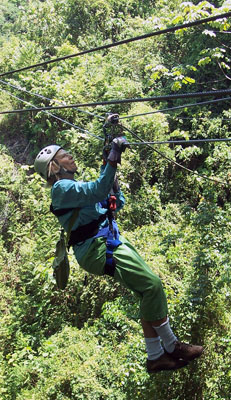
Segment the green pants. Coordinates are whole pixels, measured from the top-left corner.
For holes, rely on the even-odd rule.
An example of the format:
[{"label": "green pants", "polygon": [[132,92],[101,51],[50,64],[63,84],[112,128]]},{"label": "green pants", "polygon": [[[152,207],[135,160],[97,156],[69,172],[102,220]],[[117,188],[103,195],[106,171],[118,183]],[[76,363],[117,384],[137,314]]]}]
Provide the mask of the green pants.
[{"label": "green pants", "polygon": [[[140,317],[147,321],[154,321],[164,318],[167,314],[167,303],[166,298],[161,281],[158,276],[154,274],[137,252],[135,248],[124,237],[120,236],[122,244],[115,249],[113,253],[116,263],[116,267],[114,279],[119,282],[124,286],[132,291],[140,297]],[[80,261],[80,266],[89,272],[98,275],[104,275],[104,267],[106,260],[106,249],[105,238],[98,238],[94,240],[85,256]]]}]

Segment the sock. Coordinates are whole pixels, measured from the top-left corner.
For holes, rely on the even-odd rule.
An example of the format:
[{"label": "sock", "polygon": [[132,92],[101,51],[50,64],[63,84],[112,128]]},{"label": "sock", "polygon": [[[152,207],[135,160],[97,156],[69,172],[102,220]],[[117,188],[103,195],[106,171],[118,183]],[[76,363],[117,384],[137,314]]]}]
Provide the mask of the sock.
[{"label": "sock", "polygon": [[162,346],[161,347],[160,337],[156,337],[154,338],[145,338],[146,348],[147,353],[148,355],[148,359],[151,360],[155,360],[159,358],[163,353],[164,355],[164,350]]},{"label": "sock", "polygon": [[155,327],[153,326],[157,333],[159,335],[163,342],[164,347],[168,353],[172,353],[174,351],[175,347],[175,342],[178,340],[171,329],[169,322],[169,319],[167,319],[167,321],[160,325],[161,326]]}]

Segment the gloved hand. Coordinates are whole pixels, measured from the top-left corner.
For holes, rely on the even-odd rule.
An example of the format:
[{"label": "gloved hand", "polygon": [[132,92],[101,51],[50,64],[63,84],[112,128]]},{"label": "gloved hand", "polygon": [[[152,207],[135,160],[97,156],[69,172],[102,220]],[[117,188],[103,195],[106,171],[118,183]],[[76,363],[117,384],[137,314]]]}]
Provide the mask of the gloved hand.
[{"label": "gloved hand", "polygon": [[120,190],[120,188],[117,176],[115,176],[113,185],[112,190],[114,194],[118,193]]},{"label": "gloved hand", "polygon": [[129,143],[127,141],[125,137],[124,137],[121,136],[114,139],[113,140],[111,146],[111,150],[108,157],[108,161],[114,162],[121,163],[121,153],[125,151],[126,147],[128,147]]}]

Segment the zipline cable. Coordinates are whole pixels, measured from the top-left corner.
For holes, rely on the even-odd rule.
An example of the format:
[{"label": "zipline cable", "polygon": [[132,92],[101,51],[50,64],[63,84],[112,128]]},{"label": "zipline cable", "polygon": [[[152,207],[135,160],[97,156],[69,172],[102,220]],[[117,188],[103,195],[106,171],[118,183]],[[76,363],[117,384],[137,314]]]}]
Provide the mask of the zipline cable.
[{"label": "zipline cable", "polygon": [[[0,114],[24,113],[34,111],[38,112],[41,111],[57,109],[64,109],[84,107],[88,107],[101,105],[124,104],[139,102],[143,102],[154,101],[159,102],[169,100],[188,98],[202,97],[217,96],[231,94],[231,89],[224,89],[226,90],[221,90],[202,92],[187,93],[167,95],[140,98],[136,98],[116,100],[103,101],[97,102],[83,103],[68,105],[43,107],[30,109],[23,109],[13,110],[1,111]],[[219,101],[224,100],[220,99]]]},{"label": "zipline cable", "polygon": [[[142,113],[125,116],[120,116],[120,120],[125,119],[133,118],[138,116],[142,116],[154,114],[163,112],[176,110],[188,107],[192,107],[201,105],[205,105],[215,103],[220,101],[227,100],[227,101],[231,100],[231,97],[227,97],[229,98],[225,98],[208,101],[196,103],[191,103],[179,106],[168,108]],[[19,86],[13,85],[12,83],[4,81],[0,79],[0,83],[11,87],[17,90],[22,91],[30,95],[32,95],[45,100],[52,101],[56,101],[57,103],[66,105],[66,103],[55,99],[55,100],[49,98],[44,96],[27,90]],[[78,111],[97,118],[102,120],[106,119],[105,118],[97,114],[77,108],[73,108]],[[192,118],[193,117],[188,117],[174,116],[174,118],[178,119],[191,120]],[[231,120],[230,118],[222,118],[223,121],[227,121]],[[208,117],[201,117],[196,119],[202,120]],[[216,118],[217,117],[213,117],[212,119]]]},{"label": "zipline cable", "polygon": [[[66,105],[66,103],[55,99],[55,100],[49,98],[39,94],[31,92],[25,89],[18,86],[14,85],[9,82],[8,82],[1,80],[0,79],[0,83],[7,85],[11,87],[20,91],[22,91],[30,95],[32,95],[40,98],[46,100],[50,101],[54,101],[60,104]],[[73,107],[78,111],[94,117],[104,120],[104,117],[98,115],[85,110],[82,110],[78,108]]]},{"label": "zipline cable", "polygon": [[[103,138],[92,133],[85,129],[79,127],[74,124],[71,123],[57,116],[46,111],[44,111],[46,114],[68,125],[83,132],[83,133],[87,133],[87,134],[92,136],[100,140],[104,141],[104,138]],[[22,102],[30,105],[31,106],[36,108],[37,107],[28,102],[16,96],[9,92],[4,89],[1,89],[2,91],[6,93],[10,96]]]},{"label": "zipline cable", "polygon": [[[198,178],[202,178],[213,182],[214,183],[220,184],[223,186],[225,186],[227,184],[219,180],[214,179],[205,175],[200,174],[196,171],[190,169],[182,165],[166,156],[161,152],[156,149],[150,144],[146,144],[147,146],[153,150],[162,157],[166,159],[169,162],[187,171],[188,172],[192,173],[198,177]],[[124,129],[131,133],[132,135],[142,142],[146,142],[141,138],[135,133],[128,128],[124,126],[122,126],[123,128]]]},{"label": "zipline cable", "polygon": [[[158,144],[184,144],[195,143],[193,144],[204,142],[218,142],[231,141],[231,139],[229,138],[219,138],[217,139],[201,139],[181,140],[160,141],[154,141],[150,142],[144,141],[136,143],[134,142],[128,144],[130,145],[137,145]],[[73,127],[89,134],[93,136],[102,140],[104,139],[100,137],[93,134],[87,130],[79,127],[55,115],[48,112],[46,112],[46,114],[63,122]],[[2,88],[3,91],[12,97],[18,100],[31,106],[35,107],[35,106],[28,102],[22,99],[3,89]],[[36,96],[41,97],[47,99],[49,99],[43,96],[38,95]],[[21,88],[19,88],[13,85],[9,85],[11,86],[19,89]],[[28,91],[22,89],[20,89],[26,92]],[[124,126],[122,128],[126,129]]]},{"label": "zipline cable", "polygon": [[231,100],[231,97],[227,97],[229,98],[221,98],[213,100],[203,102],[184,104],[186,105],[177,106],[169,108],[162,109],[148,112],[136,114],[125,116],[120,117],[120,120],[125,119],[133,118],[135,117],[148,115],[153,114],[170,111],[186,108],[197,106],[210,104],[215,103],[222,101],[227,101]]},{"label": "zipline cable", "polygon": [[[182,140],[158,141],[150,142],[130,143],[130,145],[155,144],[181,144],[205,142],[213,142],[226,141],[230,141],[231,139],[225,138],[221,139],[204,139],[186,140]],[[196,105],[207,104],[212,102],[216,102],[222,100],[221,99],[215,100],[206,102],[202,102],[193,104],[187,104],[184,106],[175,107],[144,113],[138,114],[122,117],[120,117],[120,121],[122,119],[140,116],[152,114],[165,111],[169,111],[184,107]],[[42,99],[52,101],[52,99],[39,94],[28,91],[25,89],[7,82],[0,80],[0,83],[2,83],[20,91],[22,91],[29,94],[29,95],[33,95]],[[75,128],[99,138],[99,137],[93,134],[87,130],[79,127],[53,114],[46,112],[49,115]],[[20,98],[5,90],[2,90],[9,95],[24,103],[36,108],[37,107],[28,102]],[[84,110],[77,109],[78,111],[86,113],[90,115],[104,120],[105,118],[96,114],[88,112]],[[178,117],[184,119],[190,119],[192,118]],[[225,98],[225,100],[231,100],[231,96],[230,98]],[[62,103],[61,101],[55,100],[60,103]],[[224,120],[230,120],[229,118]]]},{"label": "zipline cable", "polygon": [[206,120],[210,119],[208,120],[216,120],[218,118],[222,121],[231,121],[231,118],[225,118],[217,116],[209,117],[211,116],[205,117],[207,116],[203,117],[188,117],[176,116],[172,116],[168,115],[169,118],[179,119],[186,120],[192,120],[196,118],[196,119],[200,121]]},{"label": "zipline cable", "polygon": [[231,34],[231,32],[229,31],[216,31],[212,30],[213,33],[217,33],[226,34]]},{"label": "zipline cable", "polygon": [[24,67],[14,70],[6,72],[0,74],[0,77],[4,76],[18,72],[27,70],[32,68],[39,67],[50,64],[56,62],[90,53],[97,51],[106,49],[129,43],[140,40],[163,34],[174,32],[178,30],[193,27],[199,25],[219,19],[227,18],[231,16],[231,11],[223,14],[217,15],[202,19],[180,25],[178,25],[161,30],[152,32],[146,34],[131,38],[126,39],[112,43],[100,46],[90,49],[79,52],[74,54],[61,57],[54,59],[49,60],[28,66]]},{"label": "zipline cable", "polygon": [[[225,185],[226,184],[222,182],[208,177],[207,176],[198,174],[197,172],[185,167],[164,155],[164,154],[151,146],[151,144],[162,144],[159,142],[146,142],[136,134],[128,128],[124,126],[122,126],[124,130],[126,130],[129,132],[139,140],[142,142],[140,143],[131,143],[131,145],[137,145],[144,144],[146,145],[156,152],[161,156],[171,163],[172,163],[181,168],[191,173],[195,174],[199,177],[201,177],[219,184]],[[100,140],[104,140],[103,138],[95,135],[90,132],[64,120],[57,116],[48,112],[45,113],[47,114],[81,131],[95,137]],[[24,103],[28,104],[33,107],[35,107],[30,103],[14,95],[3,89],[1,90],[5,92],[12,97]],[[202,141],[216,141],[213,139],[205,139]],[[179,145],[179,142],[185,143],[190,141],[185,141],[176,141]],[[169,141],[168,142],[169,143],[173,144],[175,142],[173,141]],[[195,140],[193,140],[189,142],[195,142]],[[222,139],[219,140],[222,141]],[[225,140],[228,141],[228,139]],[[166,140],[165,143],[167,143]],[[198,139],[197,142],[199,141]]]},{"label": "zipline cable", "polygon": [[166,144],[177,144],[175,145],[182,144],[188,144],[192,143],[193,144],[202,143],[225,142],[230,142],[231,140],[231,138],[218,138],[216,139],[202,139],[178,140],[157,141],[148,141],[136,142],[129,142],[129,146],[145,145],[149,144],[149,145],[153,144],[157,145]]},{"label": "zipline cable", "polygon": [[[142,113],[125,116],[120,117],[120,120],[125,119],[133,118],[139,116],[143,116],[158,113],[169,111],[177,110],[179,109],[197,106],[201,105],[205,105],[215,103],[221,101],[227,100],[227,101],[231,100],[231,97],[227,97],[229,98],[224,98],[208,101],[196,103],[189,103],[184,105],[168,108],[153,111]],[[44,96],[27,90],[19,86],[13,85],[12,83],[4,81],[0,79],[0,83],[7,85],[17,90],[22,91],[30,95],[32,95],[42,99],[50,101],[54,101],[60,104],[66,105],[66,103],[55,99],[55,100],[49,98]],[[105,118],[97,114],[77,108],[73,108],[80,112],[81,112],[99,119],[104,120]],[[188,117],[174,116],[174,118],[187,119],[193,119]],[[231,120],[228,118],[222,118],[222,120]],[[198,119],[204,119],[205,117],[201,118]]]}]

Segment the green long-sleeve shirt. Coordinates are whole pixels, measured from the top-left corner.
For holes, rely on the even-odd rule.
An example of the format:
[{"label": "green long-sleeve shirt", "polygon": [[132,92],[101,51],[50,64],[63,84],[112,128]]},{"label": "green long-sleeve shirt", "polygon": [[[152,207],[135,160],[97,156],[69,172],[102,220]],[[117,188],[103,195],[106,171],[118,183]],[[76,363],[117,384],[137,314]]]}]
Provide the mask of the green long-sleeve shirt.
[{"label": "green long-sleeve shirt", "polygon": [[[101,174],[96,181],[89,182],[85,182],[68,179],[63,179],[56,182],[53,186],[51,191],[52,203],[54,210],[66,208],[80,208],[79,214],[73,226],[72,231],[78,227],[89,223],[93,220],[98,219],[101,215],[106,213],[107,209],[102,207],[100,202],[106,199],[113,185],[116,169],[109,164],[107,164],[105,168],[101,170]],[[80,244],[74,246],[74,251],[77,261],[81,260],[87,251],[94,238],[90,238]],[[66,231],[68,230],[69,221],[72,214],[72,210],[64,215],[59,217],[59,221]],[[122,192],[115,193],[117,200],[117,211],[123,207],[125,201]],[[103,224],[107,225],[107,219]]]}]

